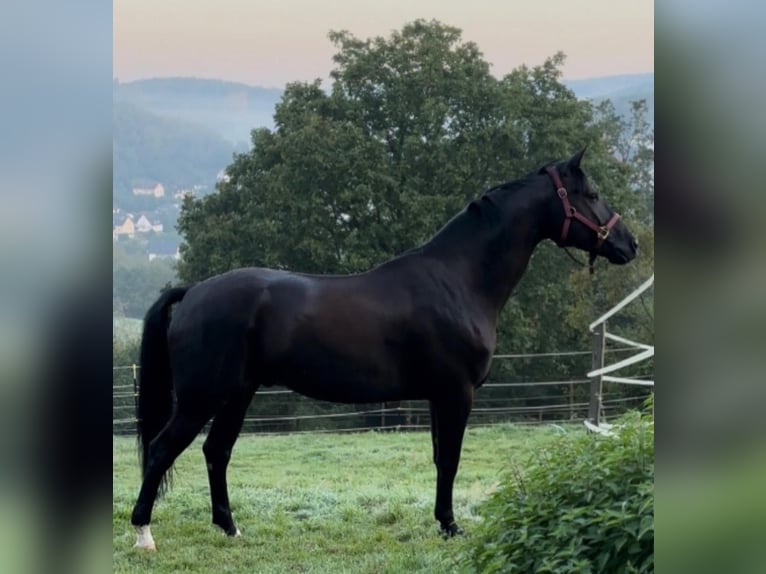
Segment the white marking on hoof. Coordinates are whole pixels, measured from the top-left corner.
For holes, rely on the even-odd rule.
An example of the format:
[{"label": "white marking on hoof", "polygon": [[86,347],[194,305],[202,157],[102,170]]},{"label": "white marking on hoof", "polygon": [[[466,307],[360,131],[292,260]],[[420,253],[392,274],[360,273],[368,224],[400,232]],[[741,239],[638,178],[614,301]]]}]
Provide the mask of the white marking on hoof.
[{"label": "white marking on hoof", "polygon": [[153,538],[151,534],[149,525],[135,527],[137,534],[137,541],[132,548],[136,548],[151,551],[156,551],[156,546]]},{"label": "white marking on hoof", "polygon": [[235,539],[236,537],[240,537],[242,536],[241,532],[238,527],[234,535]]}]

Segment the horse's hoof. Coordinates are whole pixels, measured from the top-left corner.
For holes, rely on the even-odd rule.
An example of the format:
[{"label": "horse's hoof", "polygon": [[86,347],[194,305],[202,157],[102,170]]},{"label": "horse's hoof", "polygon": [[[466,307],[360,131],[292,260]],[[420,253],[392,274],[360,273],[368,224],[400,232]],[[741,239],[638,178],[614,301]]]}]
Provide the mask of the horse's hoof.
[{"label": "horse's hoof", "polygon": [[241,531],[237,528],[234,534],[231,535],[232,537],[237,538],[242,536]]},{"label": "horse's hoof", "polygon": [[441,527],[441,534],[444,539],[452,538],[459,535],[463,535],[464,532],[454,521],[445,527],[443,524]]},{"label": "horse's hoof", "polygon": [[137,541],[132,548],[149,551],[156,551],[156,545],[151,534],[149,525],[135,527],[137,534]]}]

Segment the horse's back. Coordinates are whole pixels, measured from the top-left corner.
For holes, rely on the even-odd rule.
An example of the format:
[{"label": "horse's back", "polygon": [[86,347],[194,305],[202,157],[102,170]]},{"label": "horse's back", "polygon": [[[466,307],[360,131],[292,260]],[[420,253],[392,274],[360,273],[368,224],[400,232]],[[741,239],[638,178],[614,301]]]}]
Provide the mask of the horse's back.
[{"label": "horse's back", "polygon": [[251,316],[268,285],[282,276],[284,272],[259,268],[242,268],[208,278],[192,286],[174,312],[170,327],[171,334],[185,334],[184,331],[221,324],[228,328],[233,328],[238,325],[246,326],[251,320]]}]

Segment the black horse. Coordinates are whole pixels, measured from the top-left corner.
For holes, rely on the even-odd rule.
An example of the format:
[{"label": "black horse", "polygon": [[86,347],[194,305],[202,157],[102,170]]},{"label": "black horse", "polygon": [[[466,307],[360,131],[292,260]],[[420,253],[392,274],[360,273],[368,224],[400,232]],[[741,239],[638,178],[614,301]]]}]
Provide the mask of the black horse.
[{"label": "black horse", "polygon": [[[434,462],[437,470],[435,516],[445,537],[461,533],[453,517],[452,494],[466,424],[475,392],[487,378],[495,346],[498,315],[524,272],[536,245],[545,239],[589,252],[592,261],[599,255],[616,264],[626,264],[637,255],[637,242],[621,220],[592,189],[580,165],[584,149],[568,160],[547,166],[518,180],[494,187],[470,203],[426,243],[361,274],[341,276],[310,275],[262,268],[239,268],[189,286],[166,290],[146,313],[141,350],[141,372],[138,410],[143,482],[130,520],[138,532],[137,547],[155,549],[149,528],[153,504],[175,460],[212,417],[213,421],[203,446],[212,500],[212,521],[230,535],[238,535],[229,504],[225,470],[248,407],[258,386],[282,385],[314,399],[346,403],[360,403],[420,399],[429,401]],[[179,301],[171,317],[168,310]]]}]

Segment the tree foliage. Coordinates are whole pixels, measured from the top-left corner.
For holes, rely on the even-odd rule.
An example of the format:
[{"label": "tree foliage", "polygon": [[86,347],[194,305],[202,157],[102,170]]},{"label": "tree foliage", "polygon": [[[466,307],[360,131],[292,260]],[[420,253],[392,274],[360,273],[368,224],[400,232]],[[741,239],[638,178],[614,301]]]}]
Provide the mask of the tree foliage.
[{"label": "tree foliage", "polygon": [[143,319],[145,313],[160,293],[162,288],[176,278],[174,261],[160,258],[149,261],[144,252],[132,253],[121,244],[115,244],[113,258],[113,315],[117,317],[126,317]]}]

